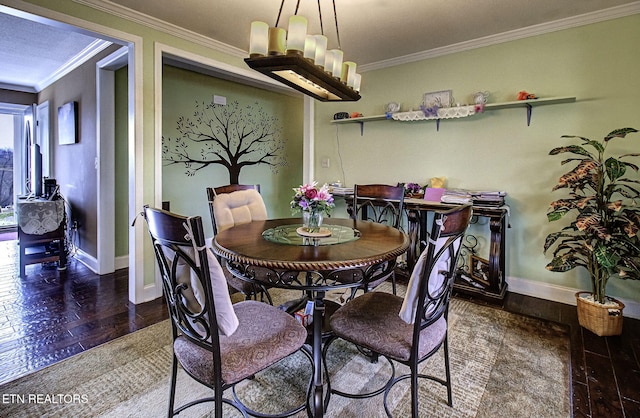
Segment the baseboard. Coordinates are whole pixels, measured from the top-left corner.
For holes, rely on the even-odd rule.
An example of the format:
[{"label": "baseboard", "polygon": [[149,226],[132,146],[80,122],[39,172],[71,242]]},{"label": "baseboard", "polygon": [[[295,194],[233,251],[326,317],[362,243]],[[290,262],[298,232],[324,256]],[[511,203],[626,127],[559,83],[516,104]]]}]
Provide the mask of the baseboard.
[{"label": "baseboard", "polygon": [[[583,289],[578,289],[541,282],[533,281],[525,279],[513,277],[508,277],[507,280],[509,292],[521,294],[576,306],[575,293]],[[615,297],[626,305],[623,312],[625,317],[640,319],[640,302],[618,297]],[[97,273],[97,260],[79,249],[75,257],[93,271]],[[143,300],[147,301],[152,300],[162,295],[162,291],[155,284],[145,285]],[[128,255],[116,257],[115,262],[115,266],[116,270],[128,267]]]},{"label": "baseboard", "polygon": [[[74,258],[81,262],[95,273],[98,274],[98,260],[94,257],[88,254],[81,249],[77,249],[76,253],[74,256]],[[124,268],[128,268],[128,255],[124,255],[126,256],[115,257],[115,270],[123,269]]]},{"label": "baseboard", "polygon": [[99,268],[98,260],[94,257],[88,254],[81,249],[77,249],[75,254],[73,257],[77,260],[86,266],[96,274],[98,274]]},{"label": "baseboard", "polygon": [[[142,295],[138,303],[142,303],[151,301],[163,296],[162,295],[163,293],[161,282],[144,285],[142,289]],[[128,254],[123,256],[119,256],[115,258],[115,270],[125,269],[129,267],[129,258]]]},{"label": "baseboard", "polygon": [[115,258],[115,270],[119,270],[124,268],[128,268],[129,264],[129,259],[128,255],[124,255],[126,256],[120,256]]},{"label": "baseboard", "polygon": [[163,293],[162,286],[154,283],[144,286],[143,291],[143,298],[142,302],[148,302],[156,299],[162,297]]},{"label": "baseboard", "polygon": [[[576,289],[543,282],[532,281],[520,278],[507,277],[508,291],[511,292],[539,298],[567,304],[576,305],[575,293],[585,289]],[[640,302],[618,297],[615,298],[625,304],[623,315],[630,318],[640,319]]]}]

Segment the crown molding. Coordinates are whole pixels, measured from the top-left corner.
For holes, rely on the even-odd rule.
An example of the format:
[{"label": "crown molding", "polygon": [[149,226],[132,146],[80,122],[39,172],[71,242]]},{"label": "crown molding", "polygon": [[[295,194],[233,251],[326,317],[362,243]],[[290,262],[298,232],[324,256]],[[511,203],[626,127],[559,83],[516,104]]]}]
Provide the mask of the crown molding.
[{"label": "crown molding", "polygon": [[153,29],[160,31],[185,40],[213,49],[238,58],[245,58],[248,53],[243,50],[183,28],[120,5],[107,0],[72,0],[76,3],[84,5],[110,14],[141,25]]},{"label": "crown molding", "polygon": [[40,81],[35,87],[38,92],[42,90],[53,83],[74,70],[88,60],[103,50],[112,45],[112,42],[100,39],[96,39],[84,49],[65,63],[53,73],[46,78]]},{"label": "crown molding", "polygon": [[624,5],[554,21],[476,39],[399,57],[358,66],[359,72],[371,71],[438,57],[484,47],[558,31],[620,18],[640,13],[640,1]]},{"label": "crown molding", "polygon": [[[359,72],[371,71],[424,60],[484,47],[586,25],[615,19],[640,13],[640,0],[628,4],[545,23],[463,42],[390,59],[362,65],[358,67]],[[106,0],[73,0],[74,2],[88,6],[137,23],[236,57],[244,59],[247,55],[247,51],[226,44],[125,7]]]},{"label": "crown molding", "polygon": [[29,105],[9,103],[0,102],[0,112],[15,115],[23,115],[26,109],[32,106],[30,105]]},{"label": "crown molding", "polygon": [[35,86],[21,85],[17,84],[5,83],[0,83],[0,89],[10,90],[15,91],[27,93],[38,93],[38,91]]}]

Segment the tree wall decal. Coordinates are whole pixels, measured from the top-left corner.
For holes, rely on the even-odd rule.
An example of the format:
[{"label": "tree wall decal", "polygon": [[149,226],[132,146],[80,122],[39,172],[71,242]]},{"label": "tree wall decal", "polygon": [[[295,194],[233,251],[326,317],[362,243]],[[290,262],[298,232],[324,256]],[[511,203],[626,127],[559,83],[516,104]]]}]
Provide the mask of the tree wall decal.
[{"label": "tree wall decal", "polygon": [[237,100],[228,105],[200,102],[196,101],[192,117],[179,116],[177,123],[177,131],[181,134],[174,138],[163,136],[163,159],[167,165],[184,164],[186,176],[193,176],[199,171],[213,164],[223,165],[229,171],[229,184],[238,184],[240,173],[243,167],[257,165],[268,165],[273,173],[277,173],[279,168],[286,165],[285,146],[286,141],[282,136],[281,128],[276,117],[268,115],[257,103],[241,108]]}]

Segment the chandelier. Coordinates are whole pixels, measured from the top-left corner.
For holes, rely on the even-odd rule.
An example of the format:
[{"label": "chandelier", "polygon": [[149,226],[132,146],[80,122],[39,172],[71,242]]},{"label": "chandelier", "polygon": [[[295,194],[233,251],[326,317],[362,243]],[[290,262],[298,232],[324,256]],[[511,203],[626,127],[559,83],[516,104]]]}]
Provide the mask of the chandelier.
[{"label": "chandelier", "polygon": [[320,0],[318,0],[318,11],[321,31],[320,35],[307,34],[307,18],[297,15],[300,0],[297,1],[295,12],[289,19],[288,32],[278,26],[285,0],[282,0],[275,26],[270,28],[266,22],[253,21],[251,27],[249,57],[244,60],[249,67],[320,101],[356,101],[360,99],[360,74],[356,74],[356,63],[351,61],[343,61],[343,53],[341,49],[335,1],[333,0],[333,10],[337,36],[338,48],[327,50],[327,38],[324,34]]}]

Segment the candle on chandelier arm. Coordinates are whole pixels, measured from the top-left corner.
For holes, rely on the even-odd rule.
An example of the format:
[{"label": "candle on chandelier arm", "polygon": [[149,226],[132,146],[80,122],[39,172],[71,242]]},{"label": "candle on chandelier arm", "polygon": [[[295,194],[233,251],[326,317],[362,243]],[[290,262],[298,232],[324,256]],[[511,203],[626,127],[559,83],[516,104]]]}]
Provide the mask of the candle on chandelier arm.
[{"label": "candle on chandelier arm", "polygon": [[330,73],[332,73],[334,60],[334,50],[327,50],[325,54],[325,60],[324,71]]},{"label": "candle on chandelier arm", "polygon": [[333,52],[333,64],[331,72],[334,77],[341,78],[342,71],[343,55],[343,51],[342,51],[338,49],[334,49]]},{"label": "candle on chandelier arm", "polygon": [[286,31],[281,28],[273,27],[269,29],[269,40],[268,49],[269,55],[282,55],[285,53],[286,37]]},{"label": "candle on chandelier arm", "polygon": [[326,59],[327,37],[323,35],[315,35],[316,43],[315,58],[314,60],[316,65],[324,68]]},{"label": "candle on chandelier arm", "polygon": [[315,36],[311,35],[306,35],[305,39],[304,54],[304,58],[306,58],[312,61],[315,59],[316,49],[316,40]]},{"label": "candle on chandelier arm", "polygon": [[304,17],[295,15],[290,17],[289,22],[287,38],[287,53],[302,54],[304,50],[305,40],[307,33],[307,19]]},{"label": "candle on chandelier arm", "polygon": [[345,83],[350,87],[354,86],[355,79],[356,63],[351,61],[347,61],[343,63],[343,67],[342,72],[341,81]]},{"label": "candle on chandelier arm", "polygon": [[249,51],[250,57],[264,56],[267,55],[268,41],[268,34],[269,28],[267,23],[259,21],[255,21],[251,23],[250,42],[250,46]]}]

